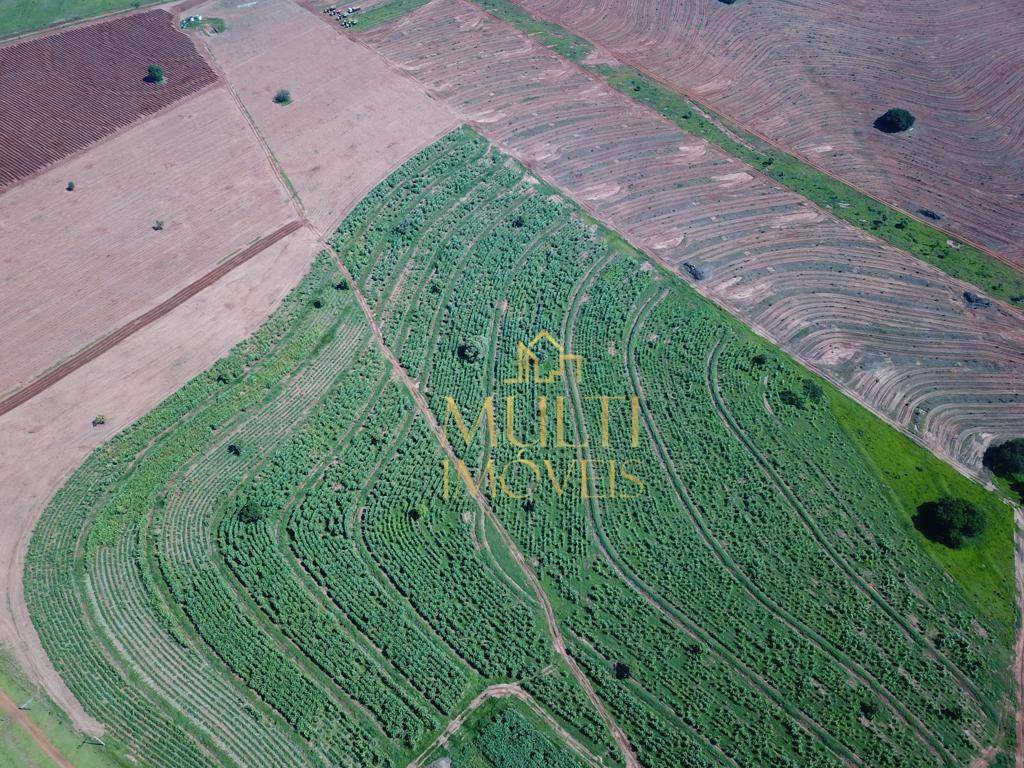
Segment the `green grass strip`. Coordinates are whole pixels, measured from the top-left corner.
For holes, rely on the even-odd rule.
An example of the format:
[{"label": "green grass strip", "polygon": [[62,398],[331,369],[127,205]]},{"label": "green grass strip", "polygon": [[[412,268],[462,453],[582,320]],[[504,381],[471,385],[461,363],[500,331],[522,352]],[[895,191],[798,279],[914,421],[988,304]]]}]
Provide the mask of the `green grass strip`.
[{"label": "green grass strip", "polygon": [[[1017,306],[1024,306],[1024,274],[981,250],[952,238],[944,232],[877,200],[735,126],[724,117],[694,103],[632,67],[598,65],[586,67],[629,98],[658,112],[686,132],[703,138],[839,218],[940,269],[948,275],[976,286],[988,294]],[[594,48],[589,41],[566,30],[558,24],[534,18],[510,0],[472,0],[480,7],[514,26],[543,45],[576,63],[581,63]]]},{"label": "green grass strip", "polygon": [[574,62],[581,63],[593,50],[592,44],[584,38],[571,33],[558,24],[536,19],[510,0],[474,0],[474,2],[488,12],[511,24],[543,45]]},{"label": "green grass strip", "polygon": [[374,28],[392,21],[426,4],[430,0],[393,0],[370,8],[351,17],[355,25],[355,31],[363,31]]},{"label": "green grass strip", "polygon": [[39,30],[58,23],[69,23],[109,13],[130,10],[149,5],[155,4],[158,0],[0,0],[0,39]]},{"label": "green grass strip", "polygon": [[742,131],[722,116],[694,104],[683,96],[630,67],[602,65],[590,68],[622,93],[660,113],[686,132],[703,138],[841,219],[940,269],[955,278],[974,284],[989,294],[1015,305],[1024,306],[1024,275],[977,248],[960,242],[920,220],[889,206],[784,152],[753,135]]}]

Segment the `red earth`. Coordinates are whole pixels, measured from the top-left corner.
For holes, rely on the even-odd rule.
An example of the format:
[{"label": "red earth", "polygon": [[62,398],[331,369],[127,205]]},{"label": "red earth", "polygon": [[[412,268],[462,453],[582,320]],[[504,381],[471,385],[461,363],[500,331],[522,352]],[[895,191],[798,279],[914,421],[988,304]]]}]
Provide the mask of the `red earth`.
[{"label": "red earth", "polygon": [[[164,10],[154,10],[72,29],[0,48],[0,91],[3,107],[0,111],[0,188],[9,185],[91,144],[145,116],[154,114],[180,99],[215,82],[217,78],[188,37],[175,27],[173,16]],[[166,75],[162,83],[146,82],[148,66],[159,65]]]}]

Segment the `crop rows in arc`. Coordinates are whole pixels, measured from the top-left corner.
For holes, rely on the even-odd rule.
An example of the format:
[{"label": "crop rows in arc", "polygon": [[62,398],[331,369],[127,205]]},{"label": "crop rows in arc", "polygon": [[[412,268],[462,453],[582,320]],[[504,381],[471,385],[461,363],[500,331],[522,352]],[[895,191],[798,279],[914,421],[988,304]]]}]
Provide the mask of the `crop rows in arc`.
[{"label": "crop rows in arc", "polygon": [[[516,682],[590,750],[616,765],[621,757],[600,717],[551,645],[537,598],[492,523],[446,463],[438,438],[377,349],[353,295],[358,288],[388,345],[425,397],[461,460],[476,470],[489,460],[514,488],[525,478],[504,470],[527,458],[548,458],[559,484],[539,480],[519,496],[481,480],[482,490],[550,597],[571,653],[647,765],[959,765],[999,739],[1009,627],[975,610],[918,546],[885,485],[805,384],[807,374],[661,271],[624,250],[570,202],[465,127],[414,156],[356,207],[303,283],[254,337],[91,457],[45,511],[30,549],[26,581],[32,615],[47,650],[84,706],[148,764],[397,765],[419,755],[486,685]],[[518,345],[545,329],[583,357],[582,381],[513,382]],[[472,423],[487,395],[495,397],[498,432],[463,439],[444,417],[451,397]],[[536,440],[532,402],[548,397],[551,440],[557,409],[568,446],[525,449],[507,439]],[[608,447],[599,442],[605,427],[595,396],[640,397],[636,425],[618,409],[610,416]],[[643,491],[608,499],[610,458],[627,460]],[[504,420],[507,396],[521,403],[509,427]],[[589,481],[579,473],[582,460],[594,462]]]},{"label": "crop rows in arc", "polygon": [[[1002,695],[1005,628],[990,624],[991,643],[963,632],[973,617],[960,595],[924,556],[906,530],[889,531],[899,515],[876,482],[871,495],[857,489],[872,473],[819,406],[795,414],[771,391],[775,411],[802,423],[805,441],[825,422],[829,449],[813,453],[828,468],[852,467],[835,479],[835,498],[821,499],[823,482],[805,462],[809,442],[772,446],[772,473],[761,472],[765,450],[739,440],[726,424],[741,424],[738,404],[723,415],[709,389],[708,361],[735,324],[671,286],[666,277],[608,250],[605,241],[549,190],[501,163],[522,198],[502,216],[420,215],[422,205],[459,196],[439,184],[421,201],[392,189],[334,244],[357,269],[402,363],[419,381],[436,413],[444,414],[449,395],[474,419],[481,398],[493,393],[497,403],[514,390],[502,382],[512,371],[516,343],[544,328],[562,333],[587,360],[587,395],[641,390],[658,434],[640,454],[649,493],[638,500],[600,501],[597,510],[551,493],[543,483],[528,502],[489,492],[489,500],[567,608],[566,623],[579,640],[574,650],[635,740],[643,762],[678,765],[686,760],[887,764],[956,764],[980,742],[993,739]],[[771,371],[731,361],[725,378],[716,361],[713,392],[742,391],[744,412],[765,402],[757,382],[764,373],[799,388],[798,370],[773,354]],[[488,457],[501,467],[518,456],[520,449],[479,437],[467,447],[451,429],[448,434],[469,465],[479,468]],[[848,538],[834,545],[828,505],[858,507]],[[500,200],[465,186],[464,177],[453,173],[449,180],[465,200]],[[888,575],[874,553],[899,551],[908,564]],[[585,421],[571,422],[569,441],[598,429],[592,405]],[[613,680],[607,670],[615,660],[627,660],[634,676],[627,685]],[[734,718],[753,711],[768,727],[755,733]],[[766,346],[744,339],[743,353],[755,358]],[[480,185],[490,183],[485,163],[474,155]],[[572,463],[565,455],[552,457],[561,476]],[[459,222],[457,234],[445,233],[439,222]],[[687,487],[675,490],[667,463]],[[809,512],[804,491],[823,507]],[[901,615],[915,615],[915,626],[904,625]],[[481,353],[469,361],[467,344]]]},{"label": "crop rows in arc", "polygon": [[[5,109],[0,118],[0,189],[35,171],[88,146],[146,115],[152,114],[216,81],[216,75],[196,50],[188,36],[176,29],[172,15],[164,10],[155,10],[83,26],[0,48],[0,87],[5,95]],[[148,65],[158,63],[165,69],[166,81],[160,84],[144,82]]]},{"label": "crop rows in arc", "polygon": [[[148,467],[158,450],[165,453],[160,470],[175,471],[175,451],[194,450],[213,439],[216,429],[280,392],[278,383],[302,367],[329,327],[314,306],[329,274],[329,264],[319,263],[259,332],[131,427],[92,454],[53,501],[39,522],[31,543],[26,570],[26,592],[33,619],[50,657],[84,707],[110,728],[111,742],[158,765],[232,764],[232,757],[252,748],[285,764],[313,764],[308,752],[280,733],[257,699],[233,689],[230,676],[183,635],[167,628],[177,614],[154,590],[161,577],[140,538],[139,525],[145,525],[145,507],[160,489],[155,483],[133,495],[118,494],[135,473]],[[113,629],[120,633],[125,616],[151,618],[139,628],[144,648],[123,646],[128,653],[188,659],[186,663],[164,667],[159,686],[150,669],[140,669],[133,657],[120,656],[93,616],[92,603],[103,603]],[[98,553],[101,548],[116,546],[121,538],[136,544],[123,550],[135,563],[117,565],[126,580],[101,578],[97,568],[110,573],[112,552]],[[91,588],[110,587],[93,600],[83,593],[83,570],[88,571]],[[122,642],[134,641],[125,630]]]},{"label": "crop rows in arc", "polygon": [[[75,647],[99,648],[112,662],[107,690],[126,686],[140,708],[169,714],[169,727],[129,730],[134,713],[115,718],[95,670],[83,669],[68,681],[88,709],[131,743],[128,748],[160,766],[181,764],[170,750],[191,747],[197,754],[190,764],[253,765],[264,755],[281,764],[390,765],[422,748],[485,680],[520,680],[545,671],[551,656],[537,611],[496,567],[493,546],[482,555],[474,545],[471,503],[440,502],[441,448],[396,382],[389,379],[383,358],[366,347],[370,328],[360,319],[347,282],[325,253],[305,282],[259,334],[91,460],[48,511],[30,568],[41,634],[58,663],[76,664]],[[421,167],[430,179],[420,190],[424,198],[450,182],[461,188],[461,171],[483,156],[487,142],[462,131],[411,161],[405,172]],[[66,605],[65,618],[85,609],[96,619],[67,628],[53,616]],[[75,537],[49,529],[72,512],[80,516]],[[169,731],[179,716],[196,737]],[[409,514],[414,510],[424,518],[418,527]]]},{"label": "crop rows in arc", "polygon": [[[996,4],[969,9],[946,5],[936,13],[925,12],[926,3],[912,2],[871,14],[863,2],[839,6],[814,0],[780,8],[757,5],[730,7],[714,3],[688,2],[651,7],[638,2],[619,4],[573,0],[527,0],[521,5],[555,20],[653,73],[834,173],[913,213],[923,208],[939,213],[943,224],[1020,261],[1024,242],[1024,211],[1019,202],[1024,156],[1024,136],[1012,127],[1024,112],[1018,73],[1006,62],[1024,41],[1021,11]],[[885,135],[872,128],[873,119],[892,106],[907,107],[918,119],[908,135]],[[971,195],[957,193],[969,187]]]},{"label": "crop rows in arc", "polygon": [[702,140],[686,134],[463,0],[437,0],[364,37],[377,51],[412,74],[494,140],[573,195],[605,222],[673,268],[750,326],[760,329],[792,354],[853,392],[859,399],[964,466],[977,467],[989,441],[1024,431],[1024,405],[1016,385],[1024,370],[1024,320],[1018,312],[976,294],[973,288],[828,216]]},{"label": "crop rows in arc", "polygon": [[[647,426],[682,509],[688,510],[710,549],[720,549],[719,563],[732,572],[753,608],[774,614],[774,621],[798,636],[800,644],[785,643],[787,659],[825,657],[842,670],[841,678],[858,679],[857,694],[892,708],[892,716],[955,765],[963,758],[955,750],[971,754],[975,737],[998,722],[1007,640],[1008,612],[997,617],[969,609],[961,589],[951,584],[911,541],[915,537],[888,493],[864,479],[867,468],[826,410],[812,403],[823,395],[813,384],[806,395],[799,375],[790,364],[763,369],[764,357],[746,335],[742,344],[725,345],[722,335],[733,332],[691,311],[684,322],[677,302],[647,300],[650,318],[641,314],[625,325],[633,339],[625,361],[651,415]],[[633,567],[655,595],[682,605],[693,590],[692,576],[659,567],[673,551],[693,552],[694,545],[658,533],[642,511],[626,526],[621,503],[606,520],[625,524],[618,533],[609,525],[609,539],[628,567]],[[582,314],[598,312],[624,293],[625,280],[619,275],[600,297],[591,289]],[[720,379],[726,382],[758,429],[750,430],[721,392]],[[858,516],[836,531],[831,507],[857,505]],[[604,347],[615,319],[604,316],[593,327],[599,338],[590,345]],[[732,352],[726,374],[720,373],[723,349]],[[967,629],[978,619],[987,625],[983,634]],[[798,439],[785,443],[794,432],[787,420],[801,425]],[[766,392],[757,380],[767,375],[773,386]],[[776,625],[770,632],[777,643],[785,638]],[[976,733],[965,737],[961,731],[969,723]],[[758,448],[760,439],[772,444],[769,450]],[[818,465],[808,466],[808,456],[816,457]]]}]

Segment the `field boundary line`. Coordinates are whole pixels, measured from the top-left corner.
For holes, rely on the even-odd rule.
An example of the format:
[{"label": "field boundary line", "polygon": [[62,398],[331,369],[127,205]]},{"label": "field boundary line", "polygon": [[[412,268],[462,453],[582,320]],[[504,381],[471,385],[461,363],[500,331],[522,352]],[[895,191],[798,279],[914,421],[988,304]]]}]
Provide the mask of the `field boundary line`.
[{"label": "field boundary line", "polygon": [[[529,170],[534,176],[561,191],[592,218],[620,236],[632,248],[685,284],[754,333],[784,352],[801,366],[835,386],[841,393],[908,438],[952,467],[962,475],[991,490],[992,484],[981,468],[967,465],[938,445],[931,444],[910,428],[865,399],[862,395],[831,372],[790,351],[782,341],[767,328],[753,319],[744,317],[739,312],[698,282],[685,279],[673,264],[657,253],[633,242],[630,236],[623,233],[618,223],[601,214],[592,203],[567,192],[562,184],[505,141],[492,138],[487,125],[464,115],[462,121]],[[412,81],[431,98],[430,87],[413,73],[400,67],[378,51],[359,35],[352,35],[339,28],[339,32],[382,58],[392,70]],[[547,48],[517,28],[467,0],[481,13],[510,29],[521,38]],[[1024,313],[993,296],[992,300],[1015,316],[1024,318]],[[635,102],[637,106],[666,121],[677,131],[684,132],[677,125],[644,105]],[[977,287],[970,283],[942,272],[945,278],[968,289]],[[888,246],[929,268],[937,268],[888,243]],[[592,73],[582,68],[579,69],[611,90],[616,90]],[[874,235],[844,222],[846,226],[876,240]],[[568,64],[577,65],[562,57]]]},{"label": "field boundary line", "polygon": [[87,17],[56,22],[37,29],[0,37],[0,49],[25,41],[42,38],[74,28],[84,27],[108,21],[114,18],[139,14],[158,9],[166,10],[173,15],[175,6],[170,8],[164,7],[170,4],[165,0],[148,0],[147,4],[120,10],[115,10]]},{"label": "field boundary line", "polygon": [[112,141],[117,139],[151,121],[164,116],[189,102],[198,98],[219,87],[223,87],[222,79],[218,74],[218,79],[182,97],[153,113],[139,117],[129,124],[117,129],[93,142],[30,172],[6,184],[0,184],[0,196],[5,194],[51,171],[61,167]]},{"label": "field boundary line", "polygon": [[262,238],[180,290],[164,301],[73,355],[62,363],[0,401],[0,417],[48,389],[72,373],[98,357],[146,326],[151,324],[222,278],[233,270],[302,227],[302,221],[294,220]]}]

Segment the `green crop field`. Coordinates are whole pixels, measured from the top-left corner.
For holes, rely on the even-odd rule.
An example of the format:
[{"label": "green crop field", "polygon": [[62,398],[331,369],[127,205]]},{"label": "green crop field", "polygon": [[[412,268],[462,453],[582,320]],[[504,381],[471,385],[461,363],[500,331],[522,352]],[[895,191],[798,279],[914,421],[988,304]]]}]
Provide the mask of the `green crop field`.
[{"label": "green crop field", "polygon": [[[110,752],[148,766],[396,766],[437,756],[436,739],[488,686],[514,686],[521,699],[487,702],[451,749],[452,766],[519,766],[541,754],[550,766],[625,764],[608,722],[615,722],[644,766],[964,766],[988,749],[1011,750],[1013,742],[1011,509],[864,411],[585,216],[576,206],[466,127],[419,152],[367,195],[340,226],[304,280],[254,336],[89,457],[46,509],[31,540],[25,578],[30,613],[51,661],[88,712],[107,726]],[[941,493],[971,500],[987,519],[986,532],[955,553],[925,540],[911,522],[917,506]]]},{"label": "green crop field", "polygon": [[154,4],[157,0],[0,0],[0,38],[36,31],[55,24],[77,21],[109,13],[128,10]]}]

